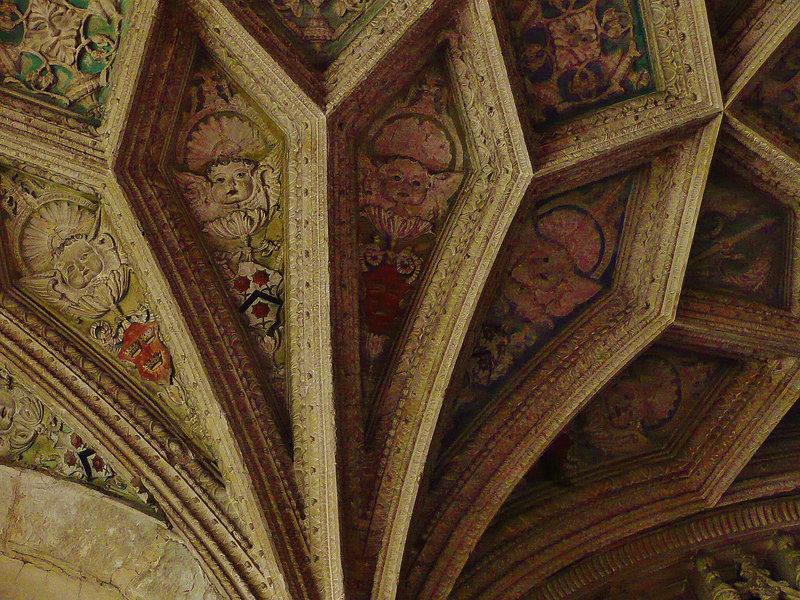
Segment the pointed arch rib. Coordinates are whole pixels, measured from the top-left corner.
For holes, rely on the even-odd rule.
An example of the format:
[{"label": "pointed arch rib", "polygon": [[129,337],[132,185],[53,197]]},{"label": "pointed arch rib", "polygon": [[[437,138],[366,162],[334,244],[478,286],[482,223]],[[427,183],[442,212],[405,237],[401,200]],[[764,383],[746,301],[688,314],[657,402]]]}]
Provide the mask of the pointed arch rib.
[{"label": "pointed arch rib", "polygon": [[487,0],[470,0],[457,18],[456,35],[449,42],[447,58],[464,123],[471,170],[446,227],[438,253],[431,258],[428,281],[410,318],[388,390],[376,407],[376,444],[382,448],[368,542],[378,557],[371,595],[375,599],[388,600],[395,596],[406,537],[420,479],[441,405],[463,338],[482,289],[501,244],[533,173],[529,161]]}]

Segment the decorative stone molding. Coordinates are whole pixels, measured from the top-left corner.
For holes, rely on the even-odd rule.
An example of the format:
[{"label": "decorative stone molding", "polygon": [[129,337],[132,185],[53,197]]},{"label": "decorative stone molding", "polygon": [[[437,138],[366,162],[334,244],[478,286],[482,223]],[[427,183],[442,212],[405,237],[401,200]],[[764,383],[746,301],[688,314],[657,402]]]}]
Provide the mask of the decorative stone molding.
[{"label": "decorative stone molding", "polygon": [[[173,178],[162,160],[167,148],[146,148],[152,130],[170,130],[177,103],[159,101],[182,94],[182,79],[163,80],[160,69],[187,74],[195,42],[190,31],[163,31],[157,43],[162,54],[146,67],[148,92],[144,92],[154,111],[137,122],[130,132],[117,168],[136,212],[146,231],[159,232],[160,241],[153,248],[169,269],[166,274],[187,315],[194,339],[212,349],[203,367],[214,376],[215,394],[229,399],[222,405],[234,428],[240,431],[245,465],[252,475],[254,492],[241,486],[233,495],[246,500],[250,514],[267,513],[265,528],[257,533],[261,549],[276,548],[265,560],[271,569],[284,572],[290,592],[299,597],[342,596],[338,525],[330,358],[329,323],[323,312],[328,305],[326,204],[324,200],[326,149],[324,116],[269,56],[257,48],[243,28],[216,2],[197,1],[189,4],[201,26],[203,43],[213,59],[285,135],[285,173],[282,181],[286,255],[285,278],[288,396],[292,416],[281,423],[274,410],[281,399],[274,394],[257,365],[259,358],[220,284],[219,276],[208,264],[208,252],[196,226],[188,221],[185,207],[177,198]],[[166,18],[181,19],[177,11]],[[249,48],[250,55],[241,55],[242,48]],[[294,464],[287,463],[292,450]]]},{"label": "decorative stone molding", "polygon": [[[727,552],[733,544],[756,544],[761,548],[765,544],[757,542],[782,532],[789,533],[796,532],[800,524],[798,499],[795,495],[754,502],[744,503],[708,511],[675,524],[667,525],[636,537],[618,547],[583,560],[547,580],[529,595],[534,600],[549,600],[588,597],[613,583],[620,586],[623,570],[643,568],[647,565],[667,565],[684,561],[688,564],[684,572],[688,578],[692,568],[689,564],[693,556],[704,551],[716,556]],[[716,586],[730,594],[730,587],[714,575],[707,561],[701,561],[701,572],[707,579],[712,588]],[[781,543],[786,548],[777,552],[791,552],[791,548]]]},{"label": "decorative stone molding", "polygon": [[[365,557],[377,557],[377,568],[372,584],[373,597],[392,598],[397,587],[403,545],[416,496],[416,490],[445,390],[455,359],[455,349],[460,345],[482,285],[530,178],[530,167],[502,63],[488,5],[482,1],[470,1],[457,18],[456,32],[448,41],[446,59],[453,83],[452,87],[465,132],[469,169],[466,180],[451,212],[397,346],[384,389],[370,417],[376,426],[371,434],[377,458],[376,483],[373,504],[366,506],[371,524]],[[338,143],[334,160],[345,161],[345,149]],[[338,169],[336,176],[345,177]]]},{"label": "decorative stone molding", "polygon": [[[731,372],[715,383],[669,442],[649,453],[633,456],[627,461],[615,460],[605,466],[597,465],[572,479],[569,486],[548,485],[518,489],[513,500],[506,504],[480,542],[452,594],[453,598],[513,598],[526,593],[554,572],[589,552],[597,551],[639,531],[673,521],[715,505],[800,393],[800,366],[795,358],[765,362],[751,361],[733,366]],[[488,578],[490,564],[504,564],[506,576]],[[754,408],[746,415],[743,406]]]},{"label": "decorative stone molding", "polygon": [[[496,392],[491,402],[443,453],[428,466],[431,473],[430,487],[415,516],[421,524],[418,535],[426,541],[420,550],[407,557],[407,577],[410,584],[421,587],[420,597],[433,598],[449,590],[475,544],[493,516],[535,460],[571,417],[587,400],[673,320],[678,291],[705,180],[708,158],[717,134],[718,120],[659,156],[644,173],[629,202],[612,288],[541,349]],[[683,166],[694,165],[689,172]]]}]

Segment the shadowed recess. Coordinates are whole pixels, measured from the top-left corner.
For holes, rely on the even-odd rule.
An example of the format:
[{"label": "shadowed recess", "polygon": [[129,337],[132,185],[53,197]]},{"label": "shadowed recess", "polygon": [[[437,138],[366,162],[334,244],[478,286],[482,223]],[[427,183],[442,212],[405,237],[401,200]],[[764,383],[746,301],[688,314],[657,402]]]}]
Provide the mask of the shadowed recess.
[{"label": "shadowed recess", "polygon": [[787,277],[790,214],[771,197],[720,165],[715,165],[711,172],[704,196],[688,265],[685,282],[688,287],[712,291],[721,291],[779,308],[785,307],[787,303],[785,284]]}]

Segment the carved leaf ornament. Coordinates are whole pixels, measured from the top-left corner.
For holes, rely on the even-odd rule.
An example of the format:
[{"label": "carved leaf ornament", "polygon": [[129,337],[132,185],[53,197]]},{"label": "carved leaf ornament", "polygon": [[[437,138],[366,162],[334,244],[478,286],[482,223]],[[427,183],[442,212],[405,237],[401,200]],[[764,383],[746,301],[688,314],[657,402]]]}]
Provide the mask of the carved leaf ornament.
[{"label": "carved leaf ornament", "polygon": [[101,118],[111,69],[124,28],[124,18],[129,0],[1,0],[0,5],[0,71],[3,75],[3,85],[8,89],[32,95],[39,99],[76,112],[98,123]]}]

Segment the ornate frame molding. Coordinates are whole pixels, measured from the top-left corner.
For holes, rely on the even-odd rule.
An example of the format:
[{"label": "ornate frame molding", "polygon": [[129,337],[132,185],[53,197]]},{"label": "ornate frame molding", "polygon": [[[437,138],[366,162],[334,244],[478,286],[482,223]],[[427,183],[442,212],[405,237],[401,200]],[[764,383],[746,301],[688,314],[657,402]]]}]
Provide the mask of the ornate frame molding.
[{"label": "ornate frame molding", "polygon": [[404,570],[412,596],[425,600],[448,593],[474,546],[511,491],[558,432],[591,396],[670,324],[674,316],[686,261],[707,173],[706,169],[720,123],[718,118],[685,141],[655,158],[644,183],[630,199],[613,288],[552,340],[514,377],[442,456],[438,464],[427,467],[438,472],[438,484],[430,489],[415,511],[424,545],[415,553],[407,555]]},{"label": "ornate frame molding", "polygon": [[[725,492],[800,393],[800,364],[797,359],[746,362],[714,392],[715,396],[699,406],[696,414],[686,417],[693,423],[664,450],[592,472],[590,480],[578,481],[570,488],[533,490],[507,504],[483,537],[452,595],[460,600],[482,598],[501,599],[525,597],[545,578],[590,553],[602,550],[640,531],[673,521],[716,505]],[[485,567],[490,564],[507,565],[502,578],[491,577]]]}]

